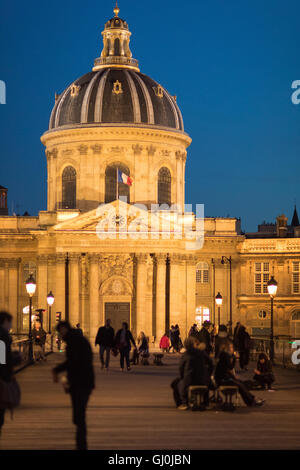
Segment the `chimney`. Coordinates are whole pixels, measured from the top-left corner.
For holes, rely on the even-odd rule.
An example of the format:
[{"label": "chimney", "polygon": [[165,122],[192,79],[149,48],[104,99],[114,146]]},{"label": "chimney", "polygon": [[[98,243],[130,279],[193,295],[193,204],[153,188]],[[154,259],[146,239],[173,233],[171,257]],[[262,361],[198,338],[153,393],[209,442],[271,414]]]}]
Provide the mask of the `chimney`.
[{"label": "chimney", "polygon": [[288,220],[286,216],[283,214],[279,216],[278,216],[276,220],[277,222],[276,226],[277,230],[277,237],[283,238],[287,237],[288,229],[287,224]]}]

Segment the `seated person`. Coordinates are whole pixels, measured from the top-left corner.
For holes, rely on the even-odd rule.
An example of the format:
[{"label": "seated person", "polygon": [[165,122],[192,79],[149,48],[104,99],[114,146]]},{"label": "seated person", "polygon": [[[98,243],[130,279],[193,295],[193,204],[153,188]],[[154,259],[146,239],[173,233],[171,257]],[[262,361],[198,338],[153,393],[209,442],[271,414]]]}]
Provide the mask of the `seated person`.
[{"label": "seated person", "polygon": [[257,367],[254,371],[255,374],[253,378],[263,389],[267,388],[270,391],[272,391],[272,384],[275,380],[272,369],[272,364],[268,357],[265,353],[260,353],[258,358]]},{"label": "seated person", "polygon": [[[178,409],[185,410],[188,408],[188,392],[189,386],[196,385],[204,385],[209,386],[211,381],[210,377],[212,373],[213,367],[212,361],[206,353],[205,350],[206,345],[200,342],[196,337],[190,336],[185,341],[184,345],[186,350],[181,358],[179,371],[180,373],[180,377],[174,380],[171,385],[173,391],[175,403]],[[207,406],[209,400],[207,391],[207,395],[205,399]]]},{"label": "seated person", "polygon": [[227,385],[237,386],[240,394],[245,404],[250,407],[253,406],[262,406],[264,403],[264,401],[260,399],[256,399],[248,390],[244,383],[236,378],[234,369],[235,365],[235,359],[233,343],[229,339],[223,351],[220,352],[219,356],[219,360],[216,367],[215,374],[215,379],[218,386]]}]

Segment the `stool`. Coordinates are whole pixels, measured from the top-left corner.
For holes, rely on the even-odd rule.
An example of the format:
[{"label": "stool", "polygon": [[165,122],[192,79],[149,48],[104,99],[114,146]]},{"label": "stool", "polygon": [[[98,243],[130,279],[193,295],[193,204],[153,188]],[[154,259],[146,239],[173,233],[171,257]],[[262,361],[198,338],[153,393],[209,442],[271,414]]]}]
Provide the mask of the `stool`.
[{"label": "stool", "polygon": [[222,405],[222,410],[225,411],[234,411],[236,407],[235,406],[233,402],[233,398],[234,394],[237,398],[238,394],[238,387],[233,385],[231,386],[220,386],[218,389],[218,393],[219,395],[219,391],[225,397],[225,401]]},{"label": "stool", "polygon": [[154,364],[158,366],[159,366],[163,365],[162,360],[162,359],[164,355],[160,353],[155,353],[154,356]]},{"label": "stool", "polygon": [[190,386],[188,390],[188,401],[190,408],[194,411],[198,410],[203,412],[206,408],[207,404],[205,400],[207,396],[208,392],[208,387],[206,386],[201,385],[197,385],[195,386]]},{"label": "stool", "polygon": [[142,353],[141,356],[141,365],[145,366],[148,365],[149,365],[149,363],[148,359],[150,356],[150,354],[148,353]]}]

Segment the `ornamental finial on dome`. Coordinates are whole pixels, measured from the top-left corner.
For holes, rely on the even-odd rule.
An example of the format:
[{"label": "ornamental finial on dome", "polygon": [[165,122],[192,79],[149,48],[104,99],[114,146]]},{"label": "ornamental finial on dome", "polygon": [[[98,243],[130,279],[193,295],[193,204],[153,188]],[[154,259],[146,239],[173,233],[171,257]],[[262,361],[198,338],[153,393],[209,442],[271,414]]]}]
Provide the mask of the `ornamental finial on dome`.
[{"label": "ornamental finial on dome", "polygon": [[117,0],[116,1],[116,5],[113,11],[114,11],[115,17],[118,17],[120,10],[118,6],[118,4]]},{"label": "ornamental finial on dome", "polygon": [[109,67],[128,68],[139,71],[138,61],[132,58],[132,54],[129,46],[131,33],[129,30],[127,22],[118,16],[120,11],[118,4],[116,0],[116,5],[113,11],[114,11],[115,16],[106,22],[104,30],[102,33],[103,39],[103,49],[100,57],[95,60],[93,71],[96,71],[100,69]]}]

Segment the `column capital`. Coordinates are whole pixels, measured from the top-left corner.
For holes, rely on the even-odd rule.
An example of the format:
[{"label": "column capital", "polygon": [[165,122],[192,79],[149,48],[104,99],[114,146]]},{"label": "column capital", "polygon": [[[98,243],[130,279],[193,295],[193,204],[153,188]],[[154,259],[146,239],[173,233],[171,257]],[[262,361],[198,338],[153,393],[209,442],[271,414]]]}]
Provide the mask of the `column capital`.
[{"label": "column capital", "polygon": [[195,255],[185,255],[186,257],[186,264],[189,266],[196,266],[197,262],[197,256]]},{"label": "column capital", "polygon": [[4,260],[5,264],[10,268],[18,268],[19,265],[21,261],[21,258],[9,258]]},{"label": "column capital", "polygon": [[165,264],[167,259],[167,254],[163,253],[156,253],[155,256],[157,264]]},{"label": "column capital", "polygon": [[41,264],[47,264],[48,260],[48,255],[44,254],[39,254],[41,255],[38,255],[37,259],[40,265]]},{"label": "column capital", "polygon": [[75,263],[79,262],[80,258],[81,258],[81,254],[79,253],[69,253],[68,256],[68,258],[71,263]]},{"label": "column capital", "polygon": [[89,253],[88,255],[88,259],[89,263],[93,263],[98,264],[102,261],[103,257],[103,255],[98,253]]},{"label": "column capital", "polygon": [[57,253],[56,256],[55,260],[57,264],[61,264],[65,263],[66,259],[66,254],[64,253]]},{"label": "column capital", "polygon": [[135,257],[139,264],[145,264],[147,262],[148,256],[147,254],[143,253],[138,253],[134,255],[136,256]]}]

